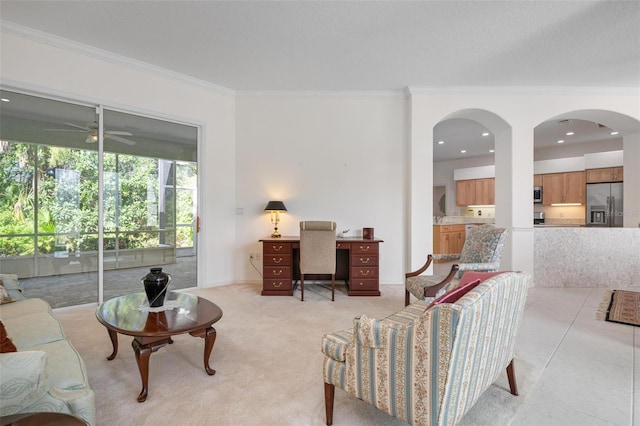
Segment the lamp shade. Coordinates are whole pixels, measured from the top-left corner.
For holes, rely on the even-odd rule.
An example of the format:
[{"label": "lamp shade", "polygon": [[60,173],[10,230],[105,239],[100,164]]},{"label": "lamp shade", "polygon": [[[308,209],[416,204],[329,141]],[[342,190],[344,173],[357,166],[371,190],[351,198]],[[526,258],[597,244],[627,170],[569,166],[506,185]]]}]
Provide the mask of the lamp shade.
[{"label": "lamp shade", "polygon": [[267,211],[287,211],[287,209],[282,201],[269,201],[267,205],[264,210]]}]

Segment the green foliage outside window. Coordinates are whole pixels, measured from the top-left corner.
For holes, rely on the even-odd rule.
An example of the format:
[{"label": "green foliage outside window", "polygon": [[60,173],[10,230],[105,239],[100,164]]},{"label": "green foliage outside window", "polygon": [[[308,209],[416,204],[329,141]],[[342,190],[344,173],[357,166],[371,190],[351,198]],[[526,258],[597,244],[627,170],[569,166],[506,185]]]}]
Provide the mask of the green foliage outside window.
[{"label": "green foliage outside window", "polygon": [[[26,256],[35,254],[36,239],[38,254],[52,254],[57,252],[94,251],[98,250],[98,153],[94,150],[72,149],[50,146],[0,141],[0,256]],[[181,186],[196,188],[197,172],[195,164],[179,163],[138,156],[104,153],[104,250],[156,247],[160,244],[180,247],[193,245],[192,226],[175,228],[175,222],[189,224],[194,222],[193,205],[194,190],[175,190],[173,184],[176,173]],[[170,171],[158,177],[161,166]],[[164,191],[163,198],[158,195],[159,189]]]}]

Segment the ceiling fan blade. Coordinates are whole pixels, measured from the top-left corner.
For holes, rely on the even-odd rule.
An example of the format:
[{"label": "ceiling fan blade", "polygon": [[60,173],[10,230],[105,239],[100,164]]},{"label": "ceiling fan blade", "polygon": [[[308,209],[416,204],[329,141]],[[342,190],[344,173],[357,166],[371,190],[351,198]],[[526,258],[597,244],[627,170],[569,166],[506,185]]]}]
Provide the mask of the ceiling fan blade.
[{"label": "ceiling fan blade", "polygon": [[110,134],[106,134],[108,135],[105,135],[105,139],[111,139],[115,141],[129,145],[135,145],[135,142],[131,140],[114,135]]},{"label": "ceiling fan blade", "polygon": [[129,132],[123,131],[106,131],[105,133],[109,135],[129,136],[133,136],[133,134]]},{"label": "ceiling fan blade", "polygon": [[93,129],[90,129],[90,128],[78,125],[72,123],[64,122],[63,124],[80,129],[84,130],[85,131],[89,132]]}]

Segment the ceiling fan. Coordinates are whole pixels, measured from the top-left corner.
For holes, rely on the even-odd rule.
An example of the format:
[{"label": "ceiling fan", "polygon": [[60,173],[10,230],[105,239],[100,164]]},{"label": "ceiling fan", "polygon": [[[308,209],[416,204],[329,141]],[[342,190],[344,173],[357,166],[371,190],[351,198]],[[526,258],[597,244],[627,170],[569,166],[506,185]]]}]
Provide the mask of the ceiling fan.
[{"label": "ceiling fan", "polygon": [[[63,124],[76,128],[74,129],[44,129],[47,131],[70,132],[84,132],[88,134],[85,140],[86,143],[96,143],[98,140],[98,126],[94,123],[87,123],[85,127],[71,123],[65,122]],[[124,136],[133,136],[132,133],[125,131],[118,131],[106,130],[104,133],[104,138],[109,139],[129,145],[135,145],[135,141],[121,137]]]}]

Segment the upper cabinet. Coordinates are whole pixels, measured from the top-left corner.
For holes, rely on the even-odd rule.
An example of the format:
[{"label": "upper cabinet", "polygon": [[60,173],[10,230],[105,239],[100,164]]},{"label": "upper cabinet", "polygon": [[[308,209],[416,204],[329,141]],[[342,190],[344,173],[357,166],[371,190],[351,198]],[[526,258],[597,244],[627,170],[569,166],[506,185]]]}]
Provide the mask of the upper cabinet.
[{"label": "upper cabinet", "polygon": [[542,175],[543,201],[543,205],[557,204],[574,203],[585,204],[585,190],[586,180],[584,171],[578,172],[556,173]]},{"label": "upper cabinet", "polygon": [[604,168],[590,169],[586,170],[586,182],[589,183],[616,182],[623,182],[623,167],[612,167],[610,168]]},{"label": "upper cabinet", "polygon": [[478,179],[460,180],[456,181],[456,203],[458,206],[481,205],[495,205],[495,178],[485,178],[483,179]]},{"label": "upper cabinet", "polygon": [[542,174],[538,174],[534,175],[534,187],[541,187],[543,184]]}]

